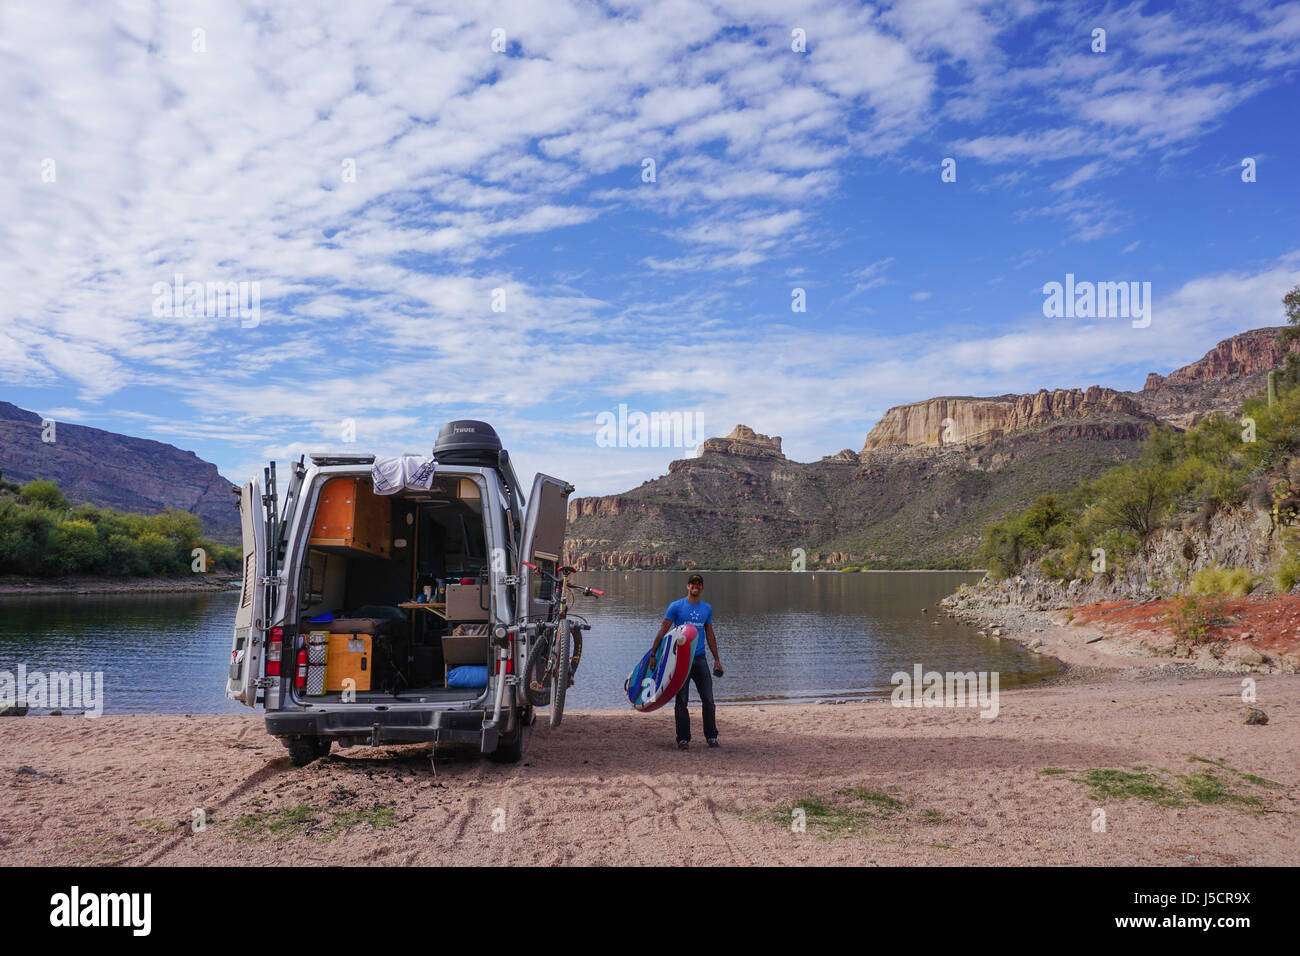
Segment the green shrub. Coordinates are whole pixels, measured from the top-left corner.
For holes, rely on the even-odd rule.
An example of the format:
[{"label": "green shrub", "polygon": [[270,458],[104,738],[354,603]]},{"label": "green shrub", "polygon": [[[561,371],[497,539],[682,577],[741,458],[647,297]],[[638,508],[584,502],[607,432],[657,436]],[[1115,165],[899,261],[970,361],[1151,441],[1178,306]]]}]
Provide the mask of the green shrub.
[{"label": "green shrub", "polygon": [[50,562],[61,574],[71,574],[79,571],[100,570],[103,562],[104,552],[94,524],[84,520],[66,520],[55,526],[52,533]]},{"label": "green shrub", "polygon": [[1188,592],[1198,596],[1219,595],[1226,595],[1234,597],[1244,597],[1254,589],[1256,581],[1246,568],[1222,568],[1216,565],[1204,569],[1193,575]]},{"label": "green shrub", "polygon": [[1300,580],[1300,559],[1293,555],[1287,557],[1281,561],[1275,570],[1273,578],[1275,587],[1280,593],[1288,593]]},{"label": "green shrub", "polygon": [[104,570],[106,574],[117,576],[142,576],[150,574],[151,570],[136,539],[123,534],[113,534],[108,537],[105,544],[105,553]]},{"label": "green shrub", "polygon": [[1214,626],[1222,621],[1224,600],[1221,596],[1201,598],[1188,594],[1184,594],[1175,599],[1172,607],[1165,613],[1165,618],[1175,636],[1178,646],[1188,646],[1203,643],[1208,640]]},{"label": "green shrub", "polygon": [[196,546],[204,548],[207,554],[209,571],[220,571],[237,572],[242,569],[242,561],[243,555],[242,548],[232,546],[222,545],[203,539],[198,542]]},{"label": "green shrub", "polygon": [[178,575],[183,568],[187,569],[189,564],[187,551],[186,560],[182,561],[181,556],[174,542],[154,531],[148,531],[136,539],[141,555],[152,574],[170,576]]},{"label": "green shrub", "polygon": [[35,480],[21,487],[20,494],[22,501],[30,506],[42,507],[54,510],[66,509],[68,504],[58,487],[53,481],[43,480]]},{"label": "green shrub", "polygon": [[1300,580],[1300,529],[1288,528],[1281,532],[1278,541],[1279,558],[1273,570],[1273,583],[1278,593],[1288,593]]},{"label": "green shrub", "polygon": [[206,547],[210,570],[238,571],[241,565],[242,550],[201,540],[202,524],[194,514],[173,510],[150,516],[119,512],[86,504],[71,507],[54,482],[41,480],[25,484],[16,495],[0,492],[0,574],[48,575],[99,574],[130,576],[183,574],[189,572],[193,547]]}]

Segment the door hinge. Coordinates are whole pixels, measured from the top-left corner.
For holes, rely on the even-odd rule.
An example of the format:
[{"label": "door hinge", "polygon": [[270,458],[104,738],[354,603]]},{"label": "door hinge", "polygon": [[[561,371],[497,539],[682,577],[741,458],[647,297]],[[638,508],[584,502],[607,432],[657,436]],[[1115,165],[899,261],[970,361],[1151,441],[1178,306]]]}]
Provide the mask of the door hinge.
[{"label": "door hinge", "polygon": [[259,578],[259,586],[275,586],[277,587],[284,583],[284,578],[280,575],[270,575]]},{"label": "door hinge", "polygon": [[279,678],[269,677],[260,677],[250,682],[255,689],[261,689],[265,690],[277,686],[279,682]]},{"label": "door hinge", "polygon": [[520,582],[520,577],[517,575],[507,575],[502,579],[502,583],[506,586],[517,586]]}]

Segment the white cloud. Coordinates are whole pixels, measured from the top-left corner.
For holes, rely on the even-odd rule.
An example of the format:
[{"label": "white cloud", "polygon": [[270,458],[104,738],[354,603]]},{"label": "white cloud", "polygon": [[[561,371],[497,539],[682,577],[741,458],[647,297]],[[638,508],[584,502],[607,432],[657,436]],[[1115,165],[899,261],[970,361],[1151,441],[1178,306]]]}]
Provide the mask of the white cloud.
[{"label": "white cloud", "polygon": [[[0,376],[8,384],[56,386],[81,408],[146,393],[157,411],[139,420],[152,434],[230,443],[232,461],[302,447],[337,416],[354,418],[393,449],[423,442],[438,416],[480,414],[530,436],[538,461],[567,461],[551,407],[638,392],[708,406],[710,417],[800,436],[810,445],[860,420],[884,399],[913,397],[938,337],[826,332],[757,323],[730,294],[804,267],[797,282],[812,289],[821,274],[818,258],[862,223],[895,249],[875,210],[837,207],[852,176],[912,160],[937,136],[963,159],[962,182],[1029,190],[1040,173],[1064,194],[1023,214],[1062,218],[1080,240],[1112,234],[1125,216],[1087,190],[1149,150],[1204,134],[1263,82],[1214,75],[1207,64],[1293,63],[1300,19],[1294,7],[1252,10],[1211,36],[1189,33],[1179,16],[1115,10],[1135,52],[1107,59],[1058,54],[1035,33],[1024,57],[1006,53],[1046,10],[948,0],[894,4],[882,11],[812,1],[640,2],[612,8],[578,3],[441,4],[436,12],[343,0],[299,7],[236,2],[95,7],[50,0],[37,9],[0,6],[0,166],[8,177],[0,198]],[[179,272],[196,281],[258,282],[261,320],[154,315],[152,286]],[[954,387],[1062,372],[1045,365],[1037,328],[972,342],[969,371],[950,377]],[[892,255],[852,272],[853,294],[933,278],[902,277]],[[584,447],[571,461],[620,481],[636,468],[605,463]],[[1215,285],[1262,304],[1265,280],[1251,274]],[[501,24],[522,55],[492,54],[489,30]],[[935,124],[980,117],[984,128],[950,137]],[[824,402],[790,397],[844,395],[844,410],[827,422]],[[615,257],[596,237],[641,237]],[[1044,113],[1000,112],[1029,96],[1045,104]],[[808,30],[808,53],[789,50],[792,25]],[[1179,303],[1196,316],[1211,286]],[[656,160],[657,182],[641,182],[643,158]],[[1080,338],[1080,356],[1101,363],[1104,354]],[[205,30],[206,53],[192,50],[195,25]],[[493,290],[506,290],[506,311],[493,311]],[[43,160],[54,160],[57,178],[42,182]],[[543,263],[536,249],[566,249]],[[1204,317],[1204,331],[1233,323]]]}]

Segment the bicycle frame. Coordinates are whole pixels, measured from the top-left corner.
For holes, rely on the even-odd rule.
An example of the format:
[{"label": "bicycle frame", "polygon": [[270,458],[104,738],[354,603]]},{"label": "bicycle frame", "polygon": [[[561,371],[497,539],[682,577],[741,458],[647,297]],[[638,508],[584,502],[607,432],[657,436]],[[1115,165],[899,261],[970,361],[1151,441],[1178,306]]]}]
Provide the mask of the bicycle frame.
[{"label": "bicycle frame", "polygon": [[[558,587],[558,594],[553,594],[546,620],[539,625],[539,638],[548,642],[545,655],[548,673],[559,667],[560,662],[555,655],[560,643],[555,639],[562,625],[569,617],[569,591],[576,590],[587,595],[601,596],[605,593],[597,589],[569,583],[569,575],[577,570],[569,566],[560,566],[555,573],[545,571],[529,563],[523,562],[529,569]],[[569,683],[581,657],[581,631],[590,628],[585,619],[575,615],[582,622],[569,631],[572,641],[569,672]],[[520,678],[532,692],[540,692],[541,688],[533,687],[533,671],[526,663],[525,672]]]}]

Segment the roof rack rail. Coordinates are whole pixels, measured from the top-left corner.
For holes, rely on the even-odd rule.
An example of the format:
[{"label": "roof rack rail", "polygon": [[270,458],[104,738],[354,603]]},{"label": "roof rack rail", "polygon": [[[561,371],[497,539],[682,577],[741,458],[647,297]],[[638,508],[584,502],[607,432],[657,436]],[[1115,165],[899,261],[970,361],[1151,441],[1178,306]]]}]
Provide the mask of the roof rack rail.
[{"label": "roof rack rail", "polygon": [[373,464],[376,455],[370,454],[321,453],[309,455],[313,464],[319,466],[357,464]]}]

